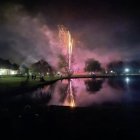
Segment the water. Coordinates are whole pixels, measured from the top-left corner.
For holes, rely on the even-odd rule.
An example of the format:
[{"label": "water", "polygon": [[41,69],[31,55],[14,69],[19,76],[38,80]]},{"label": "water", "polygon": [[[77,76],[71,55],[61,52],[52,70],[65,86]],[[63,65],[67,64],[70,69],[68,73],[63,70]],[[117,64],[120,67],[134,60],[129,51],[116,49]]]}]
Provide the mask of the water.
[{"label": "water", "polygon": [[122,79],[117,78],[107,79],[77,79],[65,80],[59,81],[51,85],[47,85],[39,88],[34,91],[25,93],[21,93],[19,92],[16,94],[1,95],[0,102],[2,107],[4,106],[8,108],[14,106],[14,105],[23,106],[29,105],[30,106],[31,104],[39,107],[42,106],[47,106],[54,105],[61,106],[82,107],[89,107],[101,105],[114,104],[128,105],[139,104],[140,102],[140,79],[128,78],[129,77]]},{"label": "water", "polygon": [[[113,79],[77,79],[65,80],[59,81],[51,85],[47,85],[39,88],[32,92],[20,93],[21,92],[0,95],[0,127],[2,130],[2,134],[4,132],[7,134],[3,136],[11,135],[18,139],[22,138],[26,138],[29,136],[36,138],[36,136],[41,137],[55,136],[60,130],[62,131],[58,134],[60,138],[65,134],[75,137],[80,135],[85,136],[83,135],[90,136],[99,137],[103,135],[106,137],[118,137],[120,138],[125,137],[129,138],[140,137],[139,133],[140,129],[140,125],[139,121],[140,115],[139,107],[140,101],[140,79],[134,78],[117,79],[111,78]],[[69,107],[63,107],[65,106],[71,106]]]},{"label": "water", "polygon": [[[42,102],[44,102],[44,105],[52,105],[67,106],[71,106],[72,102],[73,102],[73,106],[80,107],[90,107],[96,105],[116,104],[129,105],[140,103],[140,83],[139,85],[140,79],[133,79],[126,77],[128,78],[120,79],[75,79],[59,81],[56,83],[52,85],[46,86],[35,91],[30,94],[30,99]],[[44,101],[45,99],[46,97],[46,102]]]}]

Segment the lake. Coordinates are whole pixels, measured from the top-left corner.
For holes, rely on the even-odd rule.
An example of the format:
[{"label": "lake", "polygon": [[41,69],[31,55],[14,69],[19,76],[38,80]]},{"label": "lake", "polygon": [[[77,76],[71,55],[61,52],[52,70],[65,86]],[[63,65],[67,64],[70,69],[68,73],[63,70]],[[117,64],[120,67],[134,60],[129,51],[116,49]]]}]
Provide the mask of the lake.
[{"label": "lake", "polygon": [[109,78],[103,79],[76,79],[57,81],[56,83],[49,85],[44,86],[39,88],[34,91],[20,94],[21,93],[14,95],[11,94],[8,98],[7,96],[2,99],[4,100],[1,99],[7,107],[16,104],[21,104],[29,106],[32,104],[38,106],[48,106],[53,105],[60,106],[81,107],[88,107],[113,104],[130,105],[140,103],[140,79],[138,78],[131,78],[125,77],[127,78],[113,78],[107,79]]},{"label": "lake", "polygon": [[10,133],[13,137],[18,139],[22,137],[25,138],[28,136],[34,137],[38,136],[38,137],[42,136],[46,137],[51,135],[51,137],[55,137],[54,133],[57,133],[60,129],[62,133],[57,134],[61,138],[63,138],[62,132],[68,135],[73,138],[80,135],[81,136],[92,136],[92,130],[94,133],[94,137],[100,137],[103,135],[107,138],[112,136],[122,138],[122,137],[129,138],[140,137],[139,133],[140,129],[140,125],[139,121],[140,115],[140,78],[131,78],[127,77],[125,78],[110,78],[103,79],[99,78],[95,79],[80,79],[60,80],[53,84],[44,86],[37,89],[31,92],[21,93],[19,91],[15,94],[11,93],[7,95],[0,95],[0,123],[4,133]]}]

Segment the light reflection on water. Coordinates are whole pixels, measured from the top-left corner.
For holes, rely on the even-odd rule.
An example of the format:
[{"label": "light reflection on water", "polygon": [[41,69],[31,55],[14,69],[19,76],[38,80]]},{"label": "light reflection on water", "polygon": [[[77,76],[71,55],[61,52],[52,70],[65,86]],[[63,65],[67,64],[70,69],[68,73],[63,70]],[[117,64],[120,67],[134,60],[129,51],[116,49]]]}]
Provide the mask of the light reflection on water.
[{"label": "light reflection on water", "polygon": [[125,77],[127,78],[122,78],[98,79],[81,79],[61,80],[53,84],[44,86],[37,89],[31,92],[24,93],[20,93],[20,91],[19,91],[15,94],[9,93],[11,94],[1,94],[0,97],[0,110],[4,108],[12,108],[12,107],[20,110],[25,107],[28,106],[40,107],[44,107],[52,105],[76,107],[86,107],[98,105],[104,105],[121,104],[126,105],[130,104],[131,105],[136,103],[140,104],[140,80],[139,78],[135,78]]},{"label": "light reflection on water", "polygon": [[45,105],[58,105],[75,107],[76,106],[82,107],[83,106],[93,106],[94,104],[98,105],[107,103],[126,103],[139,102],[140,100],[140,95],[138,94],[140,90],[139,82],[140,80],[138,79],[132,79],[128,78],[122,79],[115,79],[111,78],[113,79],[75,79],[58,81],[58,82],[52,85],[49,85],[39,89],[32,93],[31,99],[36,100],[40,100],[40,102],[46,101]]}]

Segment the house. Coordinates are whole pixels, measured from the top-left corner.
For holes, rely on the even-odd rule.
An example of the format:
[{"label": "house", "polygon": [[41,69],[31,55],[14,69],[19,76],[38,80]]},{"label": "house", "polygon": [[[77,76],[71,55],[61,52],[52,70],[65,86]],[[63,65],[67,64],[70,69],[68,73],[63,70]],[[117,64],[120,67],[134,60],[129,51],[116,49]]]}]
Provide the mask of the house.
[{"label": "house", "polygon": [[5,60],[0,58],[0,75],[14,75],[18,74],[18,65],[13,63],[13,65],[9,60]]},{"label": "house", "polygon": [[0,68],[0,75],[14,75],[18,74],[18,70],[7,69],[5,68]]}]

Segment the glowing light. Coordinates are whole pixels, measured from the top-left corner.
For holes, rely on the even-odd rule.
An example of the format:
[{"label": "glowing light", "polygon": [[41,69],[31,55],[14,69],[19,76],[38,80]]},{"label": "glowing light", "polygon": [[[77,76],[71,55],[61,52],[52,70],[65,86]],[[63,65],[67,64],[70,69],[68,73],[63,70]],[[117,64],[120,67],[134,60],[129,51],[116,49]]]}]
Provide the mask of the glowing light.
[{"label": "glowing light", "polygon": [[10,70],[10,75],[14,75],[18,73],[17,72],[13,70]]},{"label": "glowing light", "polygon": [[131,70],[129,68],[125,68],[125,72],[129,72]]},{"label": "glowing light", "polygon": [[72,56],[73,44],[73,40],[69,31],[70,30],[68,30],[63,26],[59,26],[59,36],[60,40],[63,45],[63,46],[67,48],[68,62],[68,66],[69,72],[71,69],[71,60]]},{"label": "glowing light", "polygon": [[71,59],[72,53],[73,41],[71,37],[71,35],[69,31],[68,32],[68,54],[69,60],[68,58],[69,62],[69,71],[71,68]]},{"label": "glowing light", "polygon": [[6,75],[6,70],[8,69],[0,69],[0,75]]},{"label": "glowing light", "polygon": [[130,81],[130,80],[127,76],[125,79],[126,83],[129,83]]},{"label": "glowing light", "polygon": [[67,92],[67,94],[64,104],[65,106],[69,106],[73,108],[74,107],[76,106],[73,93],[71,80],[69,80]]},{"label": "glowing light", "polygon": [[17,71],[16,70],[4,69],[0,69],[0,75],[13,75],[17,74]]}]

